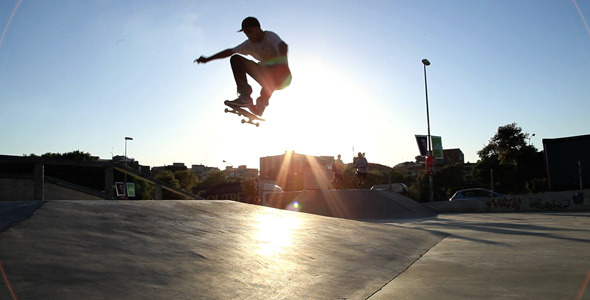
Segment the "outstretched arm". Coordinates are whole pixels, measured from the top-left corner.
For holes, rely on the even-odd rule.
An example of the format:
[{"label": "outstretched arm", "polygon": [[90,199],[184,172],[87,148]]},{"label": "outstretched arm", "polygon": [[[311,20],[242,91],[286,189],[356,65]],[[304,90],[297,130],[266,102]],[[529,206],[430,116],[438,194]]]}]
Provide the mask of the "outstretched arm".
[{"label": "outstretched arm", "polygon": [[195,59],[193,63],[206,63],[212,60],[225,58],[230,56],[234,54],[233,49],[230,48],[222,51],[209,57],[202,56],[197,59]]}]

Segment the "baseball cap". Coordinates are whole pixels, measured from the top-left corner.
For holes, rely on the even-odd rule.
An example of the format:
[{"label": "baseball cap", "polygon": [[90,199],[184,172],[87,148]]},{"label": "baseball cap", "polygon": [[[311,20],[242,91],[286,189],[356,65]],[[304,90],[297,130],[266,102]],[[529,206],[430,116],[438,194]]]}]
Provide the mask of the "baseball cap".
[{"label": "baseball cap", "polygon": [[238,32],[243,32],[244,30],[245,29],[251,27],[259,27],[261,26],[258,20],[254,17],[247,17],[242,21],[241,28]]}]

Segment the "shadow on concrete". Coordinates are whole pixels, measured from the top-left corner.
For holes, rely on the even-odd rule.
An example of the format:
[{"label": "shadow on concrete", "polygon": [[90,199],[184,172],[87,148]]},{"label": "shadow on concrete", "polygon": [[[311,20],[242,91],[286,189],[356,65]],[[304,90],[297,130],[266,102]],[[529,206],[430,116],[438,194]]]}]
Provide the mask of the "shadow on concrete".
[{"label": "shadow on concrete", "polygon": [[30,217],[36,210],[43,206],[44,202],[42,201],[2,201],[0,204],[0,232],[1,232],[9,228],[11,224],[23,221]]},{"label": "shadow on concrete", "polygon": [[[581,212],[563,213],[528,213],[501,214],[469,214],[473,219],[459,221],[450,218],[446,218],[444,214],[439,214],[437,217],[415,222],[411,227],[420,230],[436,234],[448,234],[453,231],[452,236],[456,238],[487,244],[503,244],[498,242],[494,242],[484,238],[480,239],[463,235],[460,232],[465,230],[486,233],[548,238],[562,240],[585,243],[590,243],[590,239],[578,238],[566,236],[568,232],[574,233],[587,232],[590,236],[590,229],[573,229],[570,227],[565,228],[544,226],[527,223],[520,224],[522,219],[513,216],[526,215],[529,220],[533,216],[543,219],[545,215],[555,216],[582,217],[586,220],[590,217],[590,213]],[[392,222],[391,226],[407,227],[402,224],[395,224],[396,220],[383,221],[377,221],[380,223]],[[497,219],[492,217],[497,215]]]}]

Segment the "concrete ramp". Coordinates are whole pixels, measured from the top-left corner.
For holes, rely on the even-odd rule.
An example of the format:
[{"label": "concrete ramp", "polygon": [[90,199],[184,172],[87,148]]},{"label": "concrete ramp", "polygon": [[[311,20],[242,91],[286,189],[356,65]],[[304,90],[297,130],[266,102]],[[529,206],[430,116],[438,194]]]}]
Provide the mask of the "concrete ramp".
[{"label": "concrete ramp", "polygon": [[445,236],[436,232],[306,214],[228,201],[47,201],[27,220],[14,224],[0,235],[0,261],[6,276],[5,280],[0,279],[0,299],[306,299],[367,299],[404,271]]},{"label": "concrete ramp", "polygon": [[268,205],[271,207],[315,214],[319,215],[358,220],[394,219],[409,218],[422,218],[437,215],[434,210],[398,193],[390,191],[368,190],[307,190],[309,191],[296,192],[276,193],[268,195]]}]

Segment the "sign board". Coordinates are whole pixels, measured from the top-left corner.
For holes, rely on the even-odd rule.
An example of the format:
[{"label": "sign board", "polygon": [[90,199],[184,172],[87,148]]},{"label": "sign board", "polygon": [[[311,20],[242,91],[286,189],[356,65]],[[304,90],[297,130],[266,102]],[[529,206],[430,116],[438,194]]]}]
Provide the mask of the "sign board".
[{"label": "sign board", "polygon": [[428,154],[427,136],[425,135],[415,135],[418,146],[420,152],[420,156],[427,156]]},{"label": "sign board", "polygon": [[[432,147],[433,155],[436,159],[443,159],[443,153],[442,138],[439,136],[431,136],[431,143]],[[418,146],[420,152],[420,156],[424,156],[424,157],[428,156],[428,145],[427,143],[428,139],[428,135],[415,135]]]},{"label": "sign board", "polygon": [[432,148],[433,152],[433,156],[437,159],[443,159],[443,153],[442,138],[439,136],[431,136]]},{"label": "sign board", "polygon": [[135,197],[135,188],[134,183],[127,183],[127,196],[130,197]]},{"label": "sign board", "polygon": [[116,191],[116,195],[119,196],[125,196],[125,186],[124,182],[115,182]]}]

